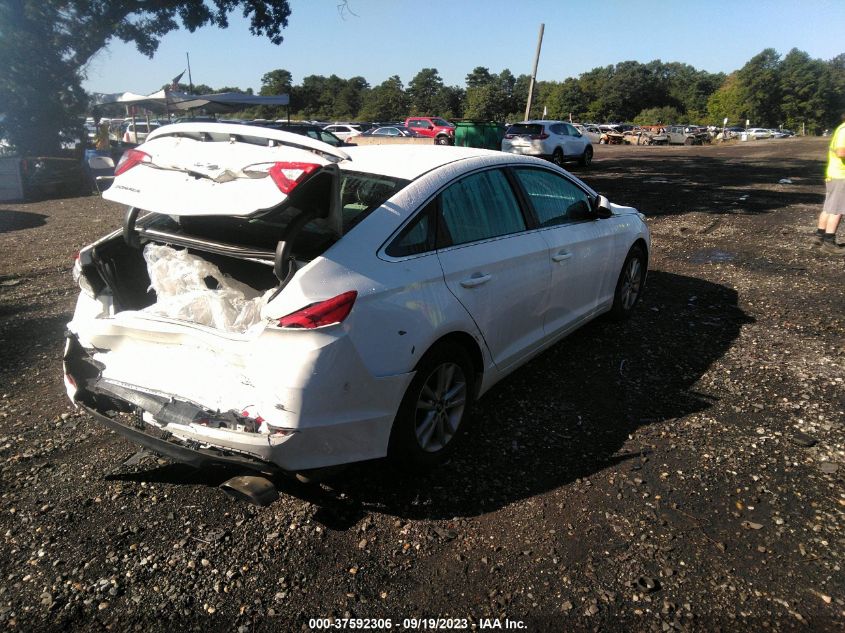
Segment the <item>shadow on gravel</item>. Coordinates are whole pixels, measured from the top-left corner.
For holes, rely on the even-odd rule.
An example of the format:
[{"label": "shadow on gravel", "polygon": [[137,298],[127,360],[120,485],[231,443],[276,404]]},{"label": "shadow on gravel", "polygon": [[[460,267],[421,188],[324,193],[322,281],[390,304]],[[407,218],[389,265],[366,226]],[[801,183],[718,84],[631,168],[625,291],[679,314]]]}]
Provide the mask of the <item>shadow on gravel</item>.
[{"label": "shadow on gravel", "polygon": [[399,475],[385,463],[355,465],[331,483],[332,494],[283,485],[281,490],[321,505],[315,518],[334,530],[353,525],[363,513],[375,511],[410,519],[445,519],[483,514],[566,485],[576,480],[649,452],[648,447],[626,445],[629,435],[640,426],[682,418],[712,406],[711,398],[696,391],[694,385],[713,362],[719,359],[736,339],[742,326],[753,321],[737,305],[737,293],[732,289],[696,278],[652,271],[641,308],[629,322],[620,325],[601,318],[579,330],[496,386],[475,406],[472,429],[449,464],[426,476]]},{"label": "shadow on gravel", "polygon": [[[401,475],[383,461],[353,465],[325,485],[305,485],[283,476],[275,481],[281,493],[291,495],[317,505],[315,519],[331,529],[344,530],[356,524],[368,512],[378,512],[410,519],[444,519],[485,514],[526,498],[542,494],[649,452],[649,447],[628,444],[628,436],[640,426],[682,418],[711,406],[712,400],[693,387],[709,366],[726,352],[744,325],[753,321],[737,306],[737,293],[729,288],[691,277],[652,270],[642,305],[631,320],[620,325],[602,318],[582,328],[496,386],[475,406],[470,430],[451,461],[426,476]],[[234,474],[229,471],[197,471],[179,464],[109,476],[115,479],[215,486]]]},{"label": "shadow on gravel", "polygon": [[[811,160],[757,157],[744,161],[736,158],[689,155],[630,161],[614,159],[601,161],[600,168],[576,174],[597,191],[617,203],[635,206],[646,215],[672,215],[694,211],[718,214],[753,213],[767,213],[793,205],[821,205],[824,200],[823,167],[821,162]],[[818,173],[818,179],[800,178],[795,175]],[[798,185],[813,185],[813,191],[803,191]],[[779,185],[780,179],[791,179],[793,184]],[[709,207],[702,207],[702,201],[708,201]]]},{"label": "shadow on gravel", "polygon": [[[27,368],[32,366],[35,356],[54,350],[55,365],[59,383],[61,384],[60,368],[64,343],[64,334],[70,315],[62,315],[38,318],[26,313],[32,310],[32,306],[0,303],[0,376],[15,376],[23,374]],[[5,319],[20,313],[20,317],[16,319]]]},{"label": "shadow on gravel", "polygon": [[0,209],[0,234],[20,230],[35,228],[44,225],[48,216],[42,214]]}]

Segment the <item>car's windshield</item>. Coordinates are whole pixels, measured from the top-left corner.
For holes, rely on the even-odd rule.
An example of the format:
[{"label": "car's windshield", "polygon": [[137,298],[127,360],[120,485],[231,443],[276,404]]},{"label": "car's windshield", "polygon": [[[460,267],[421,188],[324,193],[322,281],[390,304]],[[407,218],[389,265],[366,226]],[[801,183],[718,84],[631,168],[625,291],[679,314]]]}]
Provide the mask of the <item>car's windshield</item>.
[{"label": "car's windshield", "polygon": [[435,125],[443,127],[453,127],[455,126],[451,123],[443,119],[439,118],[433,118],[432,121]]}]

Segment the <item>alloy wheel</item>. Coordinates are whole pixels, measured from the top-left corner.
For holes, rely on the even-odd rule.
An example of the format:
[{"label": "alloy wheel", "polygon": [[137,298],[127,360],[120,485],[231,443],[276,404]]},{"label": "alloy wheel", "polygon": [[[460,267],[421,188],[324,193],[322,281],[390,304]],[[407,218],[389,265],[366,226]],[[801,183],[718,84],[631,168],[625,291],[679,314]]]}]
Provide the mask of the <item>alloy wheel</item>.
[{"label": "alloy wheel", "polygon": [[426,452],[436,452],[444,448],[453,438],[461,422],[466,403],[467,381],[461,366],[451,362],[446,362],[437,366],[424,382],[417,401],[415,431],[418,444]]},{"label": "alloy wheel", "polygon": [[640,293],[642,282],[642,265],[639,257],[632,257],[629,261],[624,274],[620,291],[621,303],[624,310],[630,310],[634,305]]}]

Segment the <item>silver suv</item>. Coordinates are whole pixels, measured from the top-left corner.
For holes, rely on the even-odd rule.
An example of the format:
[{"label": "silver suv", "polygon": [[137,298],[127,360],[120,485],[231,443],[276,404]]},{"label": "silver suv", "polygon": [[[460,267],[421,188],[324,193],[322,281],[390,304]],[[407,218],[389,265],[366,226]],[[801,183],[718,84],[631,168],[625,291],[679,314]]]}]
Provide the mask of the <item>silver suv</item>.
[{"label": "silver suv", "polygon": [[583,166],[589,166],[593,156],[593,149],[589,139],[568,122],[544,120],[532,120],[511,125],[507,130],[501,144],[501,151],[510,153],[543,157],[549,159],[559,166],[568,161],[577,161]]}]

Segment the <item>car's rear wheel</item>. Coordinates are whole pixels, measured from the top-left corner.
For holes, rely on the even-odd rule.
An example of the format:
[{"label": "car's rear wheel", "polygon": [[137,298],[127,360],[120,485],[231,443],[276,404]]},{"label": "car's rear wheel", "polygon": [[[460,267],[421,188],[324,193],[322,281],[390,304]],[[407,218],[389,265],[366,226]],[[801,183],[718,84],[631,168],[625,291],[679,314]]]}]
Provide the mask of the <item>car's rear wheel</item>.
[{"label": "car's rear wheel", "polygon": [[578,163],[583,167],[588,167],[591,163],[593,155],[592,147],[586,146],[584,151]]},{"label": "car's rear wheel", "polygon": [[403,469],[418,470],[429,468],[442,462],[453,451],[456,442],[465,429],[465,420],[474,392],[474,376],[472,362],[462,348],[456,346],[438,345],[431,349],[421,360],[397,412],[390,438],[388,454],[392,462]]},{"label": "car's rear wheel", "polygon": [[644,286],[647,262],[645,253],[640,245],[635,245],[630,250],[625,260],[615,289],[613,305],[610,312],[612,318],[619,321],[627,319],[631,314],[636,304],[639,300]]},{"label": "car's rear wheel", "polygon": [[564,162],[564,156],[563,152],[559,146],[554,151],[552,155],[552,162],[559,166],[563,166]]},{"label": "car's rear wheel", "polygon": [[684,144],[689,146],[694,144],[694,139],[690,137],[687,137],[684,142]]}]

